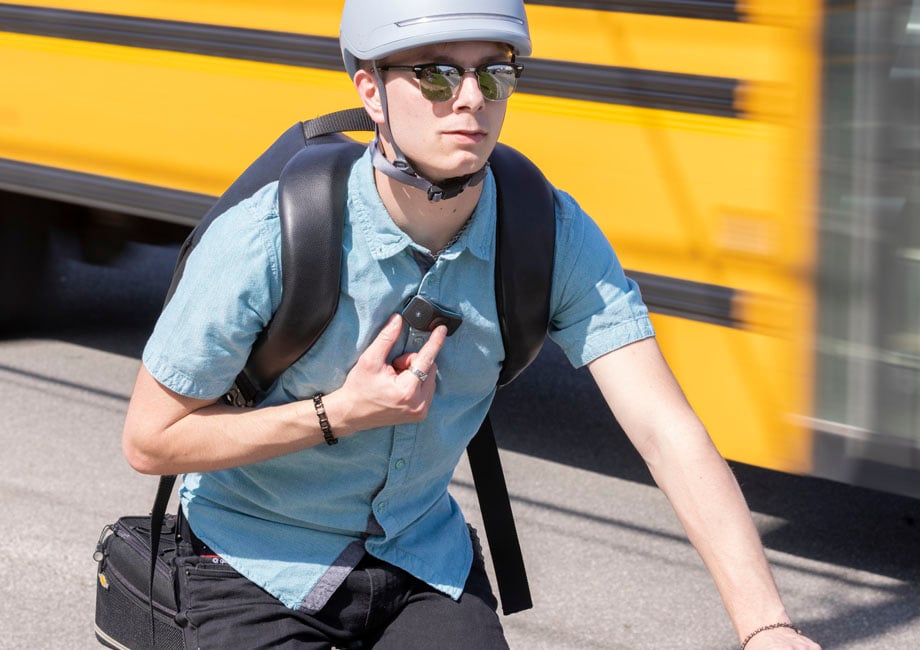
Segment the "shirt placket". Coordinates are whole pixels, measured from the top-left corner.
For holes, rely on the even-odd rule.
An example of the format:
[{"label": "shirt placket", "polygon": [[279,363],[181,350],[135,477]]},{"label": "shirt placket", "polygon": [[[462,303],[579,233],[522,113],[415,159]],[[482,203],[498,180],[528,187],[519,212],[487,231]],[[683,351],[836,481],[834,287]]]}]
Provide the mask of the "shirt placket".
[{"label": "shirt placket", "polygon": [[[398,497],[399,490],[408,480],[414,456],[416,442],[419,432],[425,426],[423,422],[394,426],[393,441],[390,453],[388,475],[383,487],[374,498],[373,509],[377,521],[385,531],[403,527],[407,522],[400,521],[397,516],[398,508],[392,501]],[[427,295],[433,299],[437,297],[439,282],[438,264],[434,264],[422,277],[417,293]],[[428,339],[431,333],[409,326],[403,353],[419,352]]]}]

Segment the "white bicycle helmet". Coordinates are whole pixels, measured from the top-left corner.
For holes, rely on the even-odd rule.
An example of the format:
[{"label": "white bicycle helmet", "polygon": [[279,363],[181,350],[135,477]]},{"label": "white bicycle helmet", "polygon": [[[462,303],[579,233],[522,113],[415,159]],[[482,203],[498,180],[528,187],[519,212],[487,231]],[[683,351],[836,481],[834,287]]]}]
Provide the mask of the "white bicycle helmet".
[{"label": "white bicycle helmet", "polygon": [[[510,46],[515,56],[530,56],[532,47],[523,0],[346,0],[340,26],[340,44],[344,65],[350,77],[354,78],[362,60],[374,63],[373,70],[383,90],[384,86],[375,62],[401,50],[447,42],[472,41],[500,42]],[[485,176],[486,166],[472,174],[435,183],[417,173],[397,145],[390,132],[386,93],[382,90],[381,94],[387,131],[396,155],[392,162],[384,156],[376,136],[369,146],[375,168],[397,181],[425,191],[429,200],[434,201],[455,197],[468,187],[479,183]]]},{"label": "white bicycle helmet", "polygon": [[523,0],[346,0],[342,15],[340,29],[340,43],[344,64],[349,75],[353,78],[358,68],[358,61],[376,61],[401,50],[438,43],[464,41],[486,41],[506,43],[511,46],[516,55],[530,56],[532,47]]}]

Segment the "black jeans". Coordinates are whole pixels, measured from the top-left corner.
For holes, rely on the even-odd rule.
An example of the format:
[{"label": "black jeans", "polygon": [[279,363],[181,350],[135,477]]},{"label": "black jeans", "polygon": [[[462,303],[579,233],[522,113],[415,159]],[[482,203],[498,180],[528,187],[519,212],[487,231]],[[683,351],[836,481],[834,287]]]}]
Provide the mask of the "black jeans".
[{"label": "black jeans", "polygon": [[324,608],[314,615],[292,610],[217,558],[202,557],[200,545],[177,559],[177,588],[180,610],[178,618],[184,627],[186,648],[252,649],[261,648],[295,648],[303,650],[353,649],[398,650],[504,650],[508,648],[496,610],[497,602],[490,587],[476,533],[471,529],[475,553],[471,571],[461,598],[455,601],[400,569],[367,555],[334,594]]}]

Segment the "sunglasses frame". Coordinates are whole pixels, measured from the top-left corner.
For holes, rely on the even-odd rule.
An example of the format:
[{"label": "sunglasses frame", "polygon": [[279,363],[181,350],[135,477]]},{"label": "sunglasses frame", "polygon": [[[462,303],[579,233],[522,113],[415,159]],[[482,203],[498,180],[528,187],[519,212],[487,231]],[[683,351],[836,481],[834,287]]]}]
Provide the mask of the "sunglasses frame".
[{"label": "sunglasses frame", "polygon": [[[462,83],[463,77],[468,73],[475,73],[478,87],[487,101],[505,101],[513,94],[519,79],[524,69],[523,65],[514,61],[502,61],[486,63],[472,67],[464,67],[456,64],[434,62],[414,65],[388,65],[378,66],[377,69],[383,71],[411,71],[420,82],[419,87],[421,93],[424,98],[434,103],[439,103],[449,101],[455,98]],[[452,77],[442,74],[451,89],[451,95],[442,99],[433,98],[425,94],[422,75],[435,67],[450,68],[458,73],[456,86],[451,81]],[[511,86],[507,96],[499,98],[491,98],[486,95],[488,89],[483,87],[480,77],[484,74],[494,77],[494,74],[489,74],[487,69],[494,66],[501,66],[510,68],[514,74],[514,82]]]}]

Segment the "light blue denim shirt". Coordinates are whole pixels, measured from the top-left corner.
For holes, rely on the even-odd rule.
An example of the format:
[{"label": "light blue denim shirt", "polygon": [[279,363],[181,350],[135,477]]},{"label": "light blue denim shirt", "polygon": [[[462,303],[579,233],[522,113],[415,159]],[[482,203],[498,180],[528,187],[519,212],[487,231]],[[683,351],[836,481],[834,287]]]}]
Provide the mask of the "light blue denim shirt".
[{"label": "light blue denim shirt", "polygon": [[[497,318],[494,288],[496,193],[491,172],[484,181],[482,196],[466,231],[426,273],[412,252],[422,250],[392,222],[377,193],[368,155],[356,162],[349,180],[340,302],[332,323],[311,350],[283,374],[264,404],[278,404],[334,391],[386,321],[417,293],[462,315],[464,322],[439,353],[436,394],[424,422],[358,432],[331,446],[323,445],[270,460],[218,472],[185,474],[180,493],[182,506],[196,534],[229,564],[291,608],[317,612],[365,552],[404,569],[452,598],[460,597],[472,562],[472,547],[463,515],[447,490],[452,473],[491,404],[504,352]],[[181,284],[161,316],[144,351],[143,364],[156,379],[174,391],[193,398],[216,398],[227,391],[245,362],[252,343],[269,320],[281,297],[280,235],[276,184],[270,184],[214,221],[188,260]],[[654,335],[636,284],[627,279],[605,236],[569,196],[556,190],[557,241],[551,304],[551,335],[576,368],[622,345]],[[391,356],[420,349],[428,334],[406,327]]]}]

